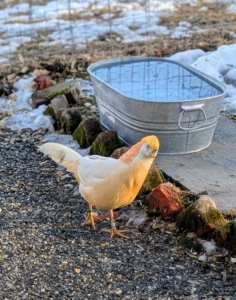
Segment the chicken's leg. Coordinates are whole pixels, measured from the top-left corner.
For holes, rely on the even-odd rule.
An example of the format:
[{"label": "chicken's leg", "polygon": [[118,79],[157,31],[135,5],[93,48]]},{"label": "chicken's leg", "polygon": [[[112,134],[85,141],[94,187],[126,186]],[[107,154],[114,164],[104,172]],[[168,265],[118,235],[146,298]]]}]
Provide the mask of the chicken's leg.
[{"label": "chicken's leg", "polygon": [[89,211],[85,220],[82,224],[83,226],[89,222],[90,221],[93,228],[95,229],[95,226],[94,219],[96,219],[100,221],[101,221],[99,218],[93,215],[93,207],[90,203],[89,205]]},{"label": "chicken's leg", "polygon": [[110,213],[111,227],[110,234],[111,232],[111,237],[113,237],[115,235],[125,238],[129,238],[121,233],[123,232],[127,232],[129,230],[117,230],[115,225],[113,213],[113,211],[111,208]]}]

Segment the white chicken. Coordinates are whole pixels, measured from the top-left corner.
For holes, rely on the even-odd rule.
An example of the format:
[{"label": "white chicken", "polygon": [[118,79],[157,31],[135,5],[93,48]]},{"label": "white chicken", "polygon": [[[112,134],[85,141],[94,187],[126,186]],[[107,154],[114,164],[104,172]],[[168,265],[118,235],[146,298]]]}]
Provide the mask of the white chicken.
[{"label": "white chicken", "polygon": [[89,204],[89,209],[87,217],[83,224],[84,225],[90,221],[95,229],[94,219],[98,218],[93,215],[93,205],[99,209],[110,211],[111,229],[111,236],[116,235],[123,237],[127,237],[122,233],[128,230],[117,230],[114,220],[113,210],[119,207],[125,206],[131,203],[135,198],[141,188],[159,148],[159,141],[157,137],[153,135],[142,138],[141,141],[134,145],[118,159],[108,157],[104,157],[96,155],[82,157],[82,156],[73,150],[63,145],[55,143],[47,143],[39,147],[39,150],[46,155],[48,155],[56,162],[63,166],[68,170],[73,172],[75,177],[79,184],[79,190],[81,195]]}]

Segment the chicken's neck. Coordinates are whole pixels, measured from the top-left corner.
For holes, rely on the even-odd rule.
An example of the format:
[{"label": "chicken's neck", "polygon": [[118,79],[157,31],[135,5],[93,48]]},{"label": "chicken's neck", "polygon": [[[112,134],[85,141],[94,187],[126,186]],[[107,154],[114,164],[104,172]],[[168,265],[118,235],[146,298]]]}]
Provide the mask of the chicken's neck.
[{"label": "chicken's neck", "polygon": [[143,155],[137,155],[134,160],[133,160],[131,164],[134,169],[136,169],[136,168],[140,170],[142,170],[142,172],[147,173],[149,171],[150,167],[153,162],[154,158],[152,157],[147,157]]}]

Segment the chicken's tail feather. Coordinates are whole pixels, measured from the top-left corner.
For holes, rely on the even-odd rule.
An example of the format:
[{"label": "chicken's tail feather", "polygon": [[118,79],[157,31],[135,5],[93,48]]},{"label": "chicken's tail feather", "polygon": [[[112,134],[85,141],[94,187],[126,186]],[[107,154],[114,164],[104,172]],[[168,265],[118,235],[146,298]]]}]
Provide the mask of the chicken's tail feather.
[{"label": "chicken's tail feather", "polygon": [[75,173],[79,163],[80,158],[82,157],[80,154],[66,146],[56,143],[46,143],[41,146],[38,147],[41,152],[48,156],[57,163],[63,166],[68,170],[74,173]]}]

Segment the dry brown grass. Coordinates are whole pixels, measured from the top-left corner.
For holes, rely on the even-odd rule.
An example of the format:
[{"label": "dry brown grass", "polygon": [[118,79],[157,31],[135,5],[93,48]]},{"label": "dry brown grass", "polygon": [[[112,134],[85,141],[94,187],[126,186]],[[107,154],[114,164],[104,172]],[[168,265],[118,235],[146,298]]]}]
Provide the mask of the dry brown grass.
[{"label": "dry brown grass", "polygon": [[197,25],[206,26],[206,30],[211,25],[218,25],[223,22],[223,23],[227,23],[236,22],[236,14],[234,14],[227,12],[228,5],[222,3],[210,2],[200,0],[195,4],[183,3],[176,6],[176,10],[172,17],[164,16],[160,17],[162,26],[163,24],[171,28],[177,26],[180,21],[187,21],[193,25]]}]

